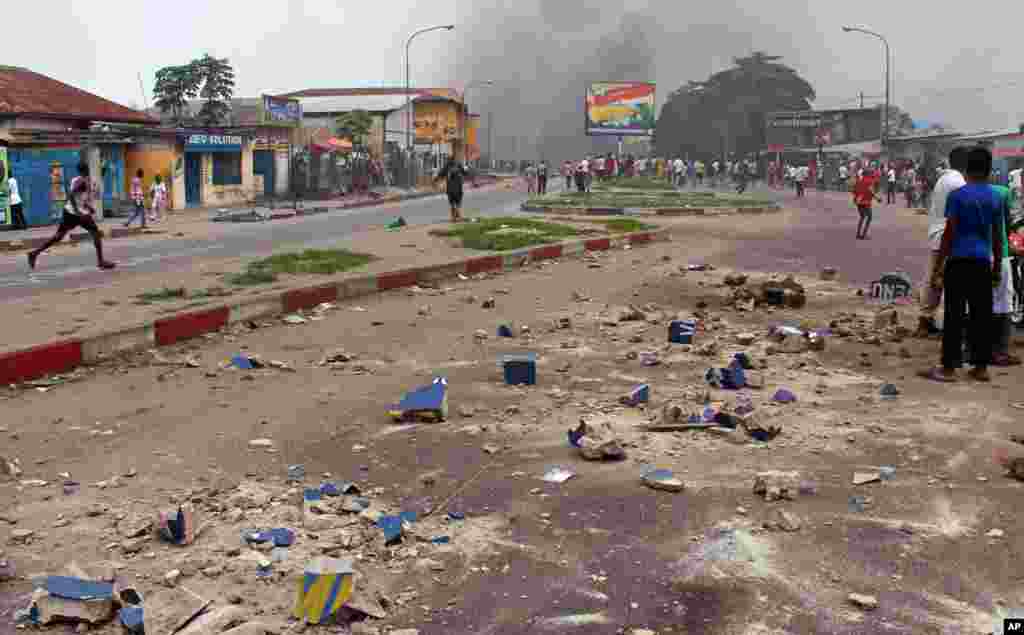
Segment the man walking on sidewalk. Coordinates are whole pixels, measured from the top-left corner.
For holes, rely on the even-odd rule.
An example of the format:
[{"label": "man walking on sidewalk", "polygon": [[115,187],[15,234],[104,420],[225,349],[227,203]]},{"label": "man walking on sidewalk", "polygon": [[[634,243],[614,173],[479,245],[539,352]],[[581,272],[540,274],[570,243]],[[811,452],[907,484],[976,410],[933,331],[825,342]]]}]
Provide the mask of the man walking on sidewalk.
[{"label": "man walking on sidewalk", "polygon": [[22,201],[19,190],[18,183],[12,170],[8,179],[8,191],[10,208],[12,215],[12,223],[13,229],[18,230],[27,229],[27,225],[24,215]]},{"label": "man walking on sidewalk", "polygon": [[988,370],[992,351],[993,290],[1001,286],[1002,268],[992,263],[1002,263],[1003,239],[999,230],[1000,218],[1005,204],[1002,197],[988,184],[993,162],[991,153],[986,148],[975,148],[969,151],[967,160],[966,185],[948,195],[946,207],[946,223],[939,256],[944,266],[943,273],[936,272],[934,286],[943,281],[946,296],[941,365],[919,373],[929,379],[945,382],[956,381],[956,372],[963,363],[963,342],[965,325],[974,368],[968,374],[972,379],[982,382],[991,382]]},{"label": "man walking on sidewalk", "polygon": [[955,147],[949,155],[949,169],[945,170],[937,183],[931,197],[928,219],[928,237],[930,252],[921,293],[921,310],[919,319],[918,336],[925,337],[937,335],[941,332],[936,323],[935,316],[942,299],[943,287],[932,283],[937,279],[936,274],[941,261],[939,253],[946,224],[945,210],[948,198],[951,193],[967,184],[963,175],[966,171],[968,150],[964,147]]},{"label": "man walking on sidewalk", "polygon": [[79,175],[72,180],[70,188],[70,197],[63,210],[62,219],[56,233],[44,244],[35,250],[29,252],[27,256],[30,268],[34,270],[38,256],[55,244],[59,243],[71,230],[80,227],[86,230],[92,237],[97,256],[97,266],[101,269],[112,269],[116,266],[113,262],[105,260],[103,256],[102,235],[94,219],[95,211],[92,201],[92,187],[89,177],[89,170],[87,165],[83,163],[78,166]]},{"label": "man walking on sidewalk", "polygon": [[886,176],[887,180],[886,201],[887,205],[893,205],[896,201],[896,196],[897,174],[894,165],[890,163],[887,169]]}]

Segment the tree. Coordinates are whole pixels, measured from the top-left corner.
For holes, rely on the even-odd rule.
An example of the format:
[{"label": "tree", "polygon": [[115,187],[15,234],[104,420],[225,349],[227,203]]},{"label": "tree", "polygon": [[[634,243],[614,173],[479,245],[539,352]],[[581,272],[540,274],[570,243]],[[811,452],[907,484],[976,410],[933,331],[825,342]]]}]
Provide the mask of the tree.
[{"label": "tree", "polygon": [[355,110],[341,114],[335,121],[337,135],[351,140],[354,146],[358,146],[365,145],[366,139],[373,126],[373,118],[371,114],[364,110]]},{"label": "tree", "polygon": [[163,114],[168,115],[174,123],[180,124],[189,118],[188,100],[195,97],[198,93],[200,87],[201,79],[194,64],[177,66],[170,66],[162,68],[157,71],[154,89],[155,105]]},{"label": "tree", "polygon": [[205,100],[198,115],[198,119],[205,125],[212,126],[223,123],[231,111],[230,101],[233,95],[235,84],[235,74],[227,58],[219,59],[207,54],[203,58],[194,61],[189,65],[193,67],[203,85],[198,95]]},{"label": "tree", "polygon": [[809,110],[815,95],[814,88],[793,69],[779,62],[781,58],[758,51],[748,56],[734,59],[732,67],[714,74],[704,81],[692,81],[672,93],[661,111],[656,128],[655,143],[658,153],[668,155],[721,156],[734,153],[746,154],[763,149],[766,144],[765,122],[767,113],[775,111]]}]

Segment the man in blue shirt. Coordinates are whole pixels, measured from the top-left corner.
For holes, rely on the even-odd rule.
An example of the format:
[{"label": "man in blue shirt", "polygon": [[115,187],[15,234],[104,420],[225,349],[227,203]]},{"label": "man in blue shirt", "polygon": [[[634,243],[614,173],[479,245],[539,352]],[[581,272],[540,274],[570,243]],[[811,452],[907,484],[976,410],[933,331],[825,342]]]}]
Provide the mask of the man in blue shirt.
[{"label": "man in blue shirt", "polygon": [[992,155],[987,149],[979,147],[969,150],[965,177],[967,184],[949,194],[945,211],[946,223],[938,260],[945,265],[935,267],[934,284],[945,288],[945,313],[942,350],[942,367],[923,370],[922,375],[930,379],[947,382],[956,380],[956,371],[963,363],[963,339],[965,322],[974,366],[968,375],[977,381],[990,382],[988,370],[991,355],[992,295],[994,287],[998,287],[1002,273],[1001,267],[993,267],[992,262],[1002,262],[1003,238],[999,229],[1003,203],[1000,195],[987,184],[992,167]]}]

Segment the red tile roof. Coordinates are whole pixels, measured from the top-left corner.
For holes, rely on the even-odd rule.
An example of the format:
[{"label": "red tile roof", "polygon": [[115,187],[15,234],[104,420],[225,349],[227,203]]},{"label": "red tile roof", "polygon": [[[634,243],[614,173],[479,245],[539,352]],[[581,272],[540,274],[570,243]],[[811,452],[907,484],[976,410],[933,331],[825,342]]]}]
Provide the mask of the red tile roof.
[{"label": "red tile roof", "polygon": [[37,117],[120,123],[156,124],[160,122],[142,112],[131,109],[46,76],[20,67],[0,66],[0,117],[7,115],[29,115]]}]

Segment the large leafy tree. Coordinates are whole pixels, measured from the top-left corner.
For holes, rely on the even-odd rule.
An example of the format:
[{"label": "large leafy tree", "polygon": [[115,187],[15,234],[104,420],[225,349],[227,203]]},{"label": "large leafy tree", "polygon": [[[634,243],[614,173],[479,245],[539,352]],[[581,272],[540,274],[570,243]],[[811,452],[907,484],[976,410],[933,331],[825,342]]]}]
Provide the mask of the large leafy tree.
[{"label": "large leafy tree", "polygon": [[159,109],[175,123],[180,124],[189,119],[188,100],[197,96],[200,88],[201,78],[194,64],[164,67],[157,71],[154,89],[155,105]]},{"label": "large leafy tree", "polygon": [[672,93],[661,111],[656,128],[655,143],[658,153],[668,155],[719,156],[730,153],[752,153],[766,146],[765,122],[767,112],[790,110],[809,110],[816,95],[813,87],[793,69],[781,63],[779,58],[759,51],[745,57],[735,58],[733,66],[699,82],[692,81]]},{"label": "large leafy tree", "polygon": [[340,137],[350,139],[354,146],[362,146],[366,144],[366,140],[373,126],[373,119],[371,114],[364,110],[356,110],[343,113],[335,120],[336,128],[336,132]]},{"label": "large leafy tree", "polygon": [[199,93],[200,97],[205,100],[198,114],[198,118],[204,125],[211,126],[223,123],[231,112],[231,99],[234,93],[235,81],[234,71],[227,58],[219,59],[208,54],[192,63],[202,81],[202,87]]}]

